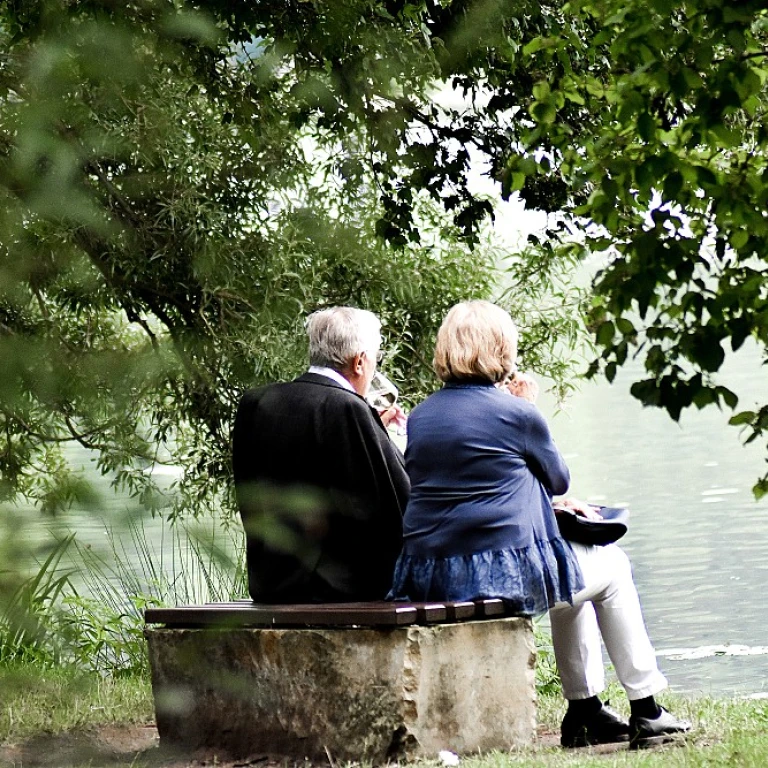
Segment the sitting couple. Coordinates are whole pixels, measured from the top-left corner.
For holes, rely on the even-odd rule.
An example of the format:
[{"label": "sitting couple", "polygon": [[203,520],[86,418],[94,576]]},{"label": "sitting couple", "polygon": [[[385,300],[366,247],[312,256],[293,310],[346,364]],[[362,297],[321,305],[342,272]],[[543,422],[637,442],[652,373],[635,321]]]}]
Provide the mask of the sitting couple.
[{"label": "sitting couple", "polygon": [[[658,705],[654,696],[667,686],[648,637],[627,556],[617,545],[588,546],[566,541],[560,536],[551,500],[569,489],[569,471],[542,416],[534,404],[536,387],[530,378],[515,374],[518,333],[508,313],[487,301],[471,301],[452,307],[438,332],[434,368],[444,385],[409,414],[406,459],[391,441],[385,425],[403,415],[396,406],[380,414],[364,400],[380,356],[380,323],[371,312],[342,306],[315,312],[308,320],[310,370],[294,381],[247,391],[240,404],[233,432],[234,471],[238,502],[246,532],[249,590],[254,601],[277,603],[404,599],[417,601],[501,598],[519,616],[532,616],[549,611],[556,659],[568,708],[561,727],[561,742],[565,748],[628,740],[640,747],[691,728]],[[629,723],[597,697],[605,686],[601,637],[631,704]],[[588,505],[565,500],[578,514],[592,514]]]}]

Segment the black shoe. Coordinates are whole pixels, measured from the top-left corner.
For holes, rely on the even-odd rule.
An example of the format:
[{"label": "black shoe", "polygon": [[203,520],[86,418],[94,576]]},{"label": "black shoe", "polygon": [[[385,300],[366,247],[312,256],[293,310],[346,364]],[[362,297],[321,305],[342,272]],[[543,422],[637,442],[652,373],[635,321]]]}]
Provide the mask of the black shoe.
[{"label": "black shoe", "polygon": [[637,749],[670,742],[691,729],[691,722],[676,719],[665,707],[660,707],[661,713],[655,718],[630,718],[630,748]]},{"label": "black shoe", "polygon": [[561,745],[566,748],[586,747],[592,745],[628,741],[630,733],[630,724],[609,706],[603,705],[601,709],[584,717],[575,717],[572,713],[567,712],[561,724]]}]

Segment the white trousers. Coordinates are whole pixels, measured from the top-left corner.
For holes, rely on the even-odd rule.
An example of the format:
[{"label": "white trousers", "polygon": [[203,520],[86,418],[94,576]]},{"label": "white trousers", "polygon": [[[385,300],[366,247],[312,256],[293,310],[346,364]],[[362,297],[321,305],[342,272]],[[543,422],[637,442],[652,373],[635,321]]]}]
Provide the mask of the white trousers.
[{"label": "white trousers", "polygon": [[631,701],[656,694],[668,685],[658,667],[655,654],[646,629],[628,557],[617,545],[591,546],[572,543],[586,586],[574,596],[574,604],[558,603],[549,611],[555,657],[562,681],[563,694],[566,699],[584,699],[600,693],[606,686],[601,644],[601,636],[618,678]]}]

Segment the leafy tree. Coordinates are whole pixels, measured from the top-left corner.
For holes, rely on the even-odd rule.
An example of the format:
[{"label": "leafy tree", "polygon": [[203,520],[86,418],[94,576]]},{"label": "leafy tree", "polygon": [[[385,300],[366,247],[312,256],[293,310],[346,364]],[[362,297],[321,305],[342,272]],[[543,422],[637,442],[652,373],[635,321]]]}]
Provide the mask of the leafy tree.
[{"label": "leafy tree", "polygon": [[[602,369],[610,380],[631,353],[643,355],[647,376],[633,385],[631,392],[645,404],[664,407],[675,420],[686,406],[724,405],[735,410],[738,397],[716,379],[728,347],[735,351],[751,336],[765,349],[768,342],[768,230],[765,219],[767,136],[765,85],[768,74],[768,15],[763,3],[696,0],[688,2],[578,2],[567,5],[569,23],[559,34],[535,37],[524,49],[542,67],[549,61],[551,76],[535,85],[528,110],[535,123],[522,145],[529,155],[544,140],[553,147],[553,167],[573,190],[589,196],[570,210],[597,225],[577,248],[606,251],[607,264],[594,285],[600,298],[592,313],[597,342],[604,350],[590,372]],[[746,426],[748,441],[768,432],[768,404],[756,410],[737,413],[731,423]],[[593,117],[577,132],[561,115],[569,103],[579,105]],[[768,472],[753,488],[758,498],[768,492]],[[566,62],[589,62],[589,67],[576,74]]]},{"label": "leafy tree", "polygon": [[[61,447],[74,440],[96,452],[98,467],[153,510],[166,503],[146,469],[159,460],[182,465],[186,473],[175,497],[173,514],[229,505],[229,424],[242,387],[296,374],[305,366],[301,319],[315,307],[338,303],[360,304],[380,313],[386,324],[389,369],[415,399],[434,387],[429,371],[432,337],[446,309],[460,298],[494,295],[499,253],[478,220],[491,204],[463,189],[467,157],[448,146],[436,155],[436,187],[423,175],[423,191],[410,176],[418,167],[409,131],[411,97],[431,104],[427,90],[439,74],[417,5],[392,12],[378,3],[270,3],[68,2],[15,0],[0,8],[0,357],[5,367],[0,384],[0,497],[27,497],[49,510],[89,498],[89,489],[63,458]],[[553,354],[559,336],[576,339],[579,325],[564,300],[581,300],[563,281],[563,261],[549,258],[546,269],[533,270],[538,253],[533,249],[510,261],[511,275],[530,277],[507,295],[529,327],[528,364],[563,378],[563,362]],[[554,289],[559,298],[550,314],[533,306]],[[442,194],[448,182],[457,189],[455,202]]]}]

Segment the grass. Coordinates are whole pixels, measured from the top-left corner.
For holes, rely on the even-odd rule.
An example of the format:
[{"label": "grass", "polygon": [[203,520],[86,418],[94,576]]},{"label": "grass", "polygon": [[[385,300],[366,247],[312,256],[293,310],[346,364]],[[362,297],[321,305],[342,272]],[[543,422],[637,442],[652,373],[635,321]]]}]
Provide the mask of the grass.
[{"label": "grass", "polygon": [[[768,700],[693,698],[669,694],[661,699],[676,714],[694,721],[696,730],[684,745],[634,752],[624,749],[608,753],[587,749],[565,751],[556,746],[537,745],[509,752],[494,752],[479,756],[463,756],[461,768],[512,768],[516,766],[535,768],[575,768],[623,766],[634,768],[690,767],[707,768],[725,766],[762,768],[768,764]],[[149,680],[144,676],[105,678],[92,672],[85,674],[70,667],[43,669],[34,664],[0,665],[0,743],[18,742],[44,733],[53,734],[110,724],[141,724],[153,721],[153,707]],[[556,732],[565,707],[559,696],[546,695],[539,698],[539,722],[548,732]],[[626,700],[616,687],[609,691],[614,707],[627,714]],[[427,768],[441,766],[436,760],[421,760],[411,764],[416,768]],[[146,758],[141,757],[117,765],[142,767]],[[160,765],[155,757],[146,756],[154,767]]]},{"label": "grass", "polygon": [[5,664],[0,666],[0,743],[14,742],[43,733],[59,733],[80,728],[115,723],[146,723],[154,721],[154,713],[150,682],[146,676],[123,676],[115,678],[106,678],[94,673],[85,673],[71,666],[44,668],[37,664]]},{"label": "grass", "polygon": [[[763,768],[768,765],[768,700],[696,698],[665,694],[659,700],[677,715],[694,722],[694,731],[682,744],[632,752],[625,749],[607,752],[596,749],[563,750],[558,746],[536,746],[506,753],[499,752],[461,760],[462,768],[509,768],[513,766],[524,766],[532,768],[576,768],[624,766],[634,768],[701,767],[730,766]],[[566,706],[560,697],[549,695],[539,698],[539,721],[549,732],[557,733]],[[612,706],[628,717],[626,699],[615,684],[609,691]]]}]

